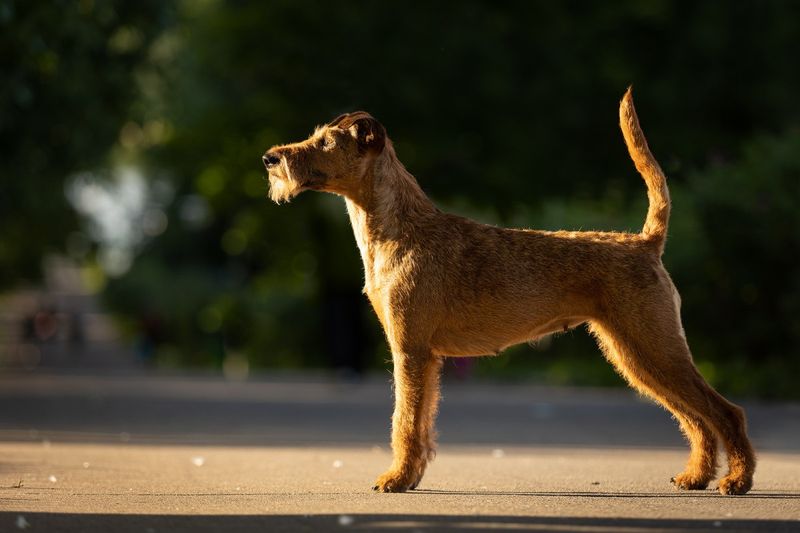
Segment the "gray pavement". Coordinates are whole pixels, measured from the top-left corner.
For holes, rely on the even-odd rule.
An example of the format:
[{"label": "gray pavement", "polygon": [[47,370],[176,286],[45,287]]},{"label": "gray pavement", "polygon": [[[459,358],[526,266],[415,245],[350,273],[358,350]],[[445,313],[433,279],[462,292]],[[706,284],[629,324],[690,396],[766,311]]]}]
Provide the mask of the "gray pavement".
[{"label": "gray pavement", "polygon": [[391,407],[388,375],[359,382],[339,382],[306,376],[285,376],[238,382],[206,377],[48,375],[19,373],[0,375],[0,531],[312,531],[354,529],[362,531],[471,531],[487,529],[553,531],[800,531],[800,405],[744,402],[760,460],[753,492],[743,497],[723,497],[712,490],[678,493],[667,481],[682,468],[687,453],[675,423],[666,412],[626,390],[571,389],[516,385],[446,383],[439,423],[441,448],[419,489],[407,494],[376,494],[369,490],[375,477],[389,465],[388,433]]}]

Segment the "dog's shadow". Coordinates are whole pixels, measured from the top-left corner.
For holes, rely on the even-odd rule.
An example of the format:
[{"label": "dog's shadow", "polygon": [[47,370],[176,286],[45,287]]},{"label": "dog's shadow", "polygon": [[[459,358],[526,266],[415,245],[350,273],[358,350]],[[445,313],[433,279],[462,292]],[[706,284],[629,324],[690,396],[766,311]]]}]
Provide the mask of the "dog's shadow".
[{"label": "dog's shadow", "polygon": [[[661,498],[665,499],[707,497],[731,498],[732,496],[724,496],[715,489],[711,489],[692,491],[646,493],[642,492],[570,491],[532,491],[480,490],[453,490],[429,488],[418,488],[408,492],[408,494],[431,495],[451,495],[484,497],[499,496],[557,497],[588,498],[641,498],[654,499]],[[800,500],[800,492],[767,492],[751,491],[745,495],[733,496],[736,498],[763,499],[779,499]]]}]

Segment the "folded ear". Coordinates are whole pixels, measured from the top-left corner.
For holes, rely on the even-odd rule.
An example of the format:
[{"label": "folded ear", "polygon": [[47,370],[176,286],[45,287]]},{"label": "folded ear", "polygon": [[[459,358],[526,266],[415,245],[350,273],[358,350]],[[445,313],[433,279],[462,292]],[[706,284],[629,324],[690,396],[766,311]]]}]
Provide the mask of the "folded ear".
[{"label": "folded ear", "polygon": [[366,152],[371,152],[378,154],[382,152],[385,144],[386,133],[384,127],[375,119],[368,115],[367,116],[356,119],[348,129],[357,141],[360,149]]},{"label": "folded ear", "polygon": [[334,127],[338,126],[341,122],[349,116],[350,115],[346,113],[340,115],[327,124],[328,127]]},{"label": "folded ear", "polygon": [[348,130],[358,143],[359,149],[362,153],[371,152],[378,154],[383,150],[385,144],[386,134],[385,129],[377,120],[367,113],[362,111],[341,115],[328,124],[329,127],[337,127]]}]

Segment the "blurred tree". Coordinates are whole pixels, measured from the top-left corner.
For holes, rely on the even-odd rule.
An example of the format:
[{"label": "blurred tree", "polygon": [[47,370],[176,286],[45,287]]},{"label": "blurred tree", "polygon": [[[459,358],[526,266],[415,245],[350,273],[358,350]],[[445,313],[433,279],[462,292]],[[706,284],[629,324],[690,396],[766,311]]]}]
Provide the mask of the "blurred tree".
[{"label": "blurred tree", "polygon": [[172,8],[157,0],[134,2],[115,0],[95,2],[89,0],[71,1],[1,0],[0,5],[0,176],[0,289],[24,280],[35,281],[38,277],[43,254],[51,250],[63,250],[68,234],[78,228],[76,217],[64,198],[64,181],[73,172],[90,168],[104,162],[130,112],[130,105],[138,93],[134,81],[137,66],[144,61],[151,42],[169,22]]},{"label": "blurred tree", "polygon": [[800,372],[800,273],[795,264],[800,254],[800,131],[795,130],[780,137],[758,137],[748,142],[737,162],[712,165],[708,170],[691,174],[683,199],[694,213],[694,227],[680,226],[672,233],[679,252],[672,256],[670,263],[684,300],[683,312],[687,323],[687,334],[694,347],[695,357],[704,363],[709,377],[725,389],[741,394],[759,393],[766,396],[799,396],[795,378]]}]

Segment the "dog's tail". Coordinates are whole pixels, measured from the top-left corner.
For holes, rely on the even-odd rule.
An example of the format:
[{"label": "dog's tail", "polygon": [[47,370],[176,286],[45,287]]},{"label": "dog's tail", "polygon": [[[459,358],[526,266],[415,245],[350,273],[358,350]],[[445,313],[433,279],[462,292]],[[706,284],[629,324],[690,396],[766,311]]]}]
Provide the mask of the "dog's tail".
[{"label": "dog's tail", "polygon": [[643,177],[648,189],[649,206],[645,222],[641,233],[645,240],[652,242],[660,254],[663,253],[667,232],[670,209],[670,198],[665,175],[649,149],[648,145],[639,123],[632,99],[632,90],[630,86],[621,100],[619,111],[621,129],[630,155],[638,171]]}]

